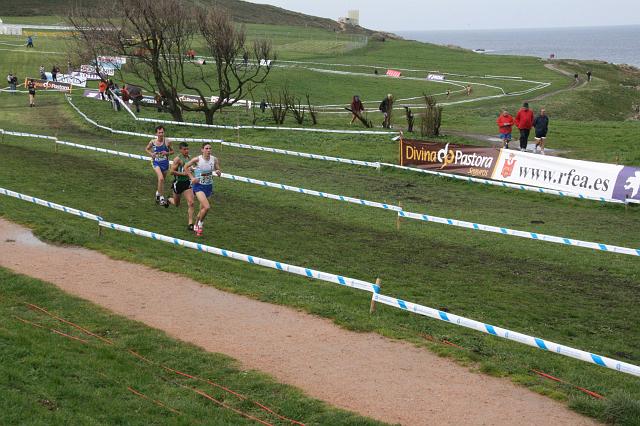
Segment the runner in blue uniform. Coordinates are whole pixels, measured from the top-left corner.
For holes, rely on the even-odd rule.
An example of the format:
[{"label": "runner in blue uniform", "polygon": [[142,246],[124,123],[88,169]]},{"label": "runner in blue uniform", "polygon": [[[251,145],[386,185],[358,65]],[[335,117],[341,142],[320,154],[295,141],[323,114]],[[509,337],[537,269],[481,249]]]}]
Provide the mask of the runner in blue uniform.
[{"label": "runner in blue uniform", "polygon": [[193,229],[197,236],[201,236],[203,231],[203,222],[210,208],[210,204],[208,198],[213,194],[213,174],[221,175],[221,171],[219,165],[219,160],[211,154],[211,143],[204,143],[202,146],[202,155],[192,159],[185,165],[184,170],[187,172],[192,184],[192,189],[200,204],[200,208],[197,217],[197,222]]},{"label": "runner in blue uniform", "polygon": [[174,154],[174,151],[169,140],[165,138],[165,131],[164,126],[160,125],[156,127],[156,138],[150,141],[146,147],[146,151],[152,158],[152,166],[157,178],[156,203],[168,207],[169,205],[164,196],[164,184],[166,175],[169,168],[169,162],[168,155]]}]

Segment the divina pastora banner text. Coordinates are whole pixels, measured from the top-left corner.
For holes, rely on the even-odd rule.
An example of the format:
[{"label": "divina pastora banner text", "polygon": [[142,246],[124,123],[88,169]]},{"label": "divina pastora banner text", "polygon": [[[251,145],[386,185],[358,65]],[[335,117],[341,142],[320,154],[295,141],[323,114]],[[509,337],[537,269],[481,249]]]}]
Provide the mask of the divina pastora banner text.
[{"label": "divina pastora banner text", "polygon": [[486,178],[491,178],[497,162],[500,150],[496,148],[488,148],[451,144],[446,144],[413,140],[401,139],[400,144],[400,164],[404,166],[414,166],[418,168],[435,170]]},{"label": "divina pastora banner text", "polygon": [[485,178],[506,182],[581,194],[599,198],[640,201],[640,168],[627,166],[570,159],[506,149],[488,148],[400,139],[400,157],[402,165]]}]

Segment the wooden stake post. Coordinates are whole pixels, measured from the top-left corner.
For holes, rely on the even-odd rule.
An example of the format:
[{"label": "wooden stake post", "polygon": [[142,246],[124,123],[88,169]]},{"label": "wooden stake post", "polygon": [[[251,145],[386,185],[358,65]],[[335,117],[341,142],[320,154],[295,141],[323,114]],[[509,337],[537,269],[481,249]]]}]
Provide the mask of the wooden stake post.
[{"label": "wooden stake post", "polygon": [[[375,298],[375,294],[376,293],[372,294],[372,298],[370,304],[370,314],[373,314],[375,311],[375,301],[374,296]],[[380,288],[381,284],[381,280],[378,276],[378,278],[376,278],[375,284],[379,286]]]},{"label": "wooden stake post", "polygon": [[[400,229],[401,221],[401,217],[398,213],[396,220],[396,228],[398,232]],[[401,209],[402,207],[402,203],[400,202],[399,201],[398,205]]]}]

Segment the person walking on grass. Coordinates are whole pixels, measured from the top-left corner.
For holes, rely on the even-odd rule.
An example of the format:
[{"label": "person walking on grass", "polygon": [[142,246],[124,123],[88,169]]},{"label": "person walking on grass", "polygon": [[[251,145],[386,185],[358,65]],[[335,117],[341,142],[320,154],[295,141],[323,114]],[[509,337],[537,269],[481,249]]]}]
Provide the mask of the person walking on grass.
[{"label": "person walking on grass", "polygon": [[549,119],[545,112],[545,109],[543,108],[533,121],[533,125],[535,129],[535,136],[536,144],[534,152],[537,152],[539,146],[540,148],[540,154],[545,155],[544,149],[545,145],[545,142],[548,130]]},{"label": "person walking on grass", "polygon": [[10,72],[7,76],[7,82],[9,85],[9,90],[13,93],[11,94],[15,94],[17,79],[13,74],[13,73]]},{"label": "person walking on grass", "polygon": [[164,197],[164,185],[167,172],[169,168],[169,164],[168,155],[174,154],[174,151],[169,140],[165,138],[165,131],[164,126],[160,125],[156,127],[156,138],[151,140],[146,147],[146,151],[152,158],[152,166],[157,178],[156,203],[168,208],[169,204]]},{"label": "person walking on grass", "polygon": [[382,124],[383,128],[391,128],[391,116],[393,109],[393,94],[388,94],[382,101],[379,106],[379,110],[383,113],[383,122]]},{"label": "person walking on grass", "polygon": [[528,102],[524,102],[523,106],[518,112],[515,118],[515,123],[520,132],[520,150],[524,152],[527,150],[528,140],[533,123],[534,116],[533,111],[529,109],[529,105]]},{"label": "person walking on grass", "polygon": [[203,222],[210,208],[209,199],[213,192],[213,173],[217,174],[217,176],[221,176],[221,171],[219,165],[219,160],[211,154],[211,143],[203,143],[201,150],[203,154],[190,160],[184,167],[191,181],[193,191],[200,204],[200,208],[197,217],[197,222],[193,228],[197,236],[202,236],[203,230]]},{"label": "person walking on grass", "polygon": [[352,100],[351,105],[352,118],[349,124],[353,124],[356,119],[365,111],[363,104],[358,95],[354,95]]},{"label": "person walking on grass", "polygon": [[171,173],[174,177],[174,181],[172,186],[173,196],[168,200],[170,204],[178,208],[183,194],[186,200],[188,208],[188,225],[187,229],[190,231],[194,231],[193,217],[194,209],[194,196],[189,175],[185,170],[185,166],[191,159],[189,152],[189,148],[187,142],[181,142],[179,145],[179,153],[173,160],[171,167]]},{"label": "person walking on grass", "polygon": [[512,126],[516,123],[512,115],[511,116],[505,108],[497,119],[496,122],[499,128],[499,136],[503,144],[503,148],[508,149],[509,147],[509,143],[512,138]]},{"label": "person walking on grass", "polygon": [[34,48],[33,41],[33,39],[31,35],[30,34],[27,38],[27,42],[26,47],[29,48]]},{"label": "person walking on grass", "polygon": [[29,101],[30,107],[35,107],[35,98],[36,92],[35,83],[33,79],[30,79],[27,84],[27,88],[29,96]]}]

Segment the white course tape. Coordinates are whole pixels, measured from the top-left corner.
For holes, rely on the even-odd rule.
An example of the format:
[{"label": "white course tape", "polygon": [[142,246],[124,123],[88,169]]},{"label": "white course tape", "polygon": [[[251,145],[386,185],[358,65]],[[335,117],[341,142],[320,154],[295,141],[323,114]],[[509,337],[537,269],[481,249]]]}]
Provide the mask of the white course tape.
[{"label": "white course tape", "polygon": [[635,365],[559,344],[513,331],[434,309],[429,307],[405,301],[377,293],[372,296],[374,301],[421,315],[503,338],[551,352],[594,364],[636,376],[640,376],[640,367]]},{"label": "white course tape", "polygon": [[239,176],[222,173],[221,177],[224,178],[247,183],[289,191],[331,199],[377,208],[398,212],[402,210],[401,207],[384,203],[374,202],[361,199],[317,191],[286,185],[260,180]]},{"label": "white course tape", "polygon": [[188,241],[130,227],[116,224],[100,220],[99,225],[103,227],[148,238],[192,249],[249,263],[315,279],[334,283],[349,287],[374,293],[378,293],[380,289],[378,285],[364,281],[302,267],[244,254]]},{"label": "white course tape", "polygon": [[423,221],[432,222],[453,226],[482,231],[514,236],[530,239],[580,247],[596,250],[636,256],[640,256],[640,249],[629,248],[605,244],[572,239],[525,231],[514,230],[502,227],[499,227],[440,217],[404,211],[398,211],[399,216]]},{"label": "white course tape", "polygon": [[107,222],[98,216],[15,192],[0,188],[0,193],[83,217],[88,219],[97,220],[99,226],[180,246],[282,271],[370,292],[374,301],[390,306],[485,333],[500,337],[548,351],[636,376],[640,376],[640,367],[631,364],[566,346],[480,322],[403,300],[380,294],[380,287],[373,283],[261,258],[175,238],[135,228]]},{"label": "white course tape", "polygon": [[[269,187],[326,198],[394,211],[401,217],[476,230],[496,233],[530,239],[586,248],[603,251],[636,256],[640,256],[640,249],[636,249],[600,243],[590,242],[525,231],[514,230],[502,227],[493,226],[417,213],[403,211],[401,207],[384,203],[370,201],[291,186],[229,174],[222,174],[222,178]],[[58,144],[136,159],[147,161],[151,161],[150,157],[63,141],[55,140]],[[17,135],[31,137],[30,133]]]},{"label": "white course tape", "polygon": [[380,168],[380,162],[373,162],[349,159],[309,153],[300,152],[281,149],[259,146],[228,142],[222,142],[222,145],[239,148],[255,150],[273,153],[288,155],[306,158],[328,161],[357,165],[375,168]]},{"label": "white course tape", "polygon": [[25,201],[37,204],[42,206],[61,211],[84,218],[96,221],[100,221],[104,219],[96,215],[48,201],[13,191],[4,188],[0,188],[0,194],[16,198]]},{"label": "white course tape", "polygon": [[[170,138],[175,141],[212,142],[232,147],[255,150],[327,161],[332,161],[354,165],[358,165],[377,168],[383,166],[406,170],[414,172],[429,174],[453,179],[502,187],[548,194],[574,198],[620,204],[624,204],[624,201],[569,192],[496,181],[428,170],[427,170],[387,163],[371,162],[320,155],[252,145],[228,142],[217,139]],[[86,120],[99,127],[114,133],[148,137],[155,137],[152,135],[142,134],[117,130],[102,126],[90,119],[83,113],[69,100],[72,107]],[[638,203],[634,200],[627,200],[627,202]]]}]

